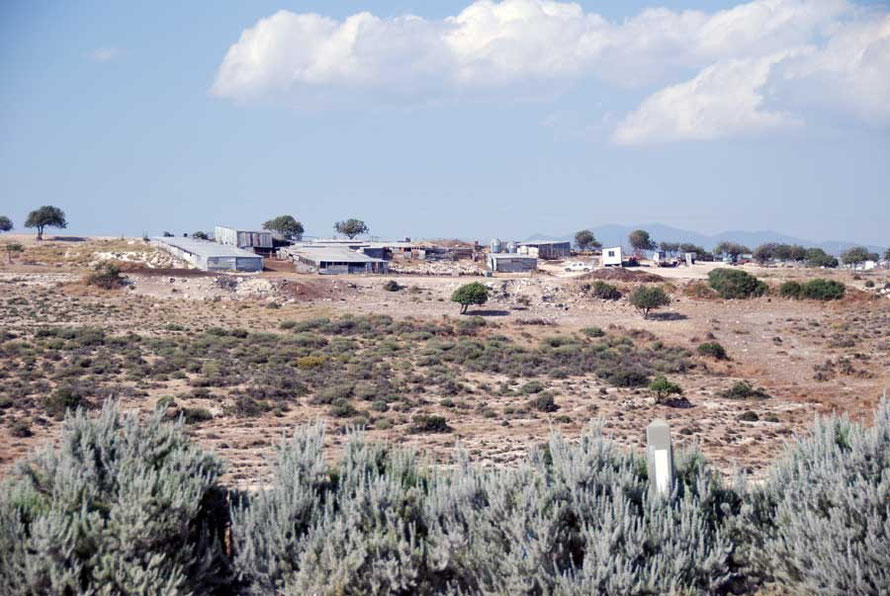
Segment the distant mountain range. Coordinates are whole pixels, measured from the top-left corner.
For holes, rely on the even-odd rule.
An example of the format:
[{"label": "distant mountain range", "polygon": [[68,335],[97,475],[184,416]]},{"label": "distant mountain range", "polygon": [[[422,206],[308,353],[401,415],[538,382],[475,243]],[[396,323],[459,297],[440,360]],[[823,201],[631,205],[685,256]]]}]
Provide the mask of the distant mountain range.
[{"label": "distant mountain range", "polygon": [[[722,241],[730,241],[745,245],[752,249],[761,244],[771,242],[802,245],[806,247],[818,247],[835,256],[852,246],[864,246],[870,250],[883,254],[887,247],[883,247],[846,241],[829,241],[817,242],[799,238],[772,231],[728,231],[713,235],[709,235],[660,224],[644,224],[631,226],[609,224],[589,228],[594,234],[597,240],[605,246],[627,245],[628,233],[639,228],[648,231],[655,242],[689,242],[710,250]],[[551,236],[540,234],[534,234],[525,241],[573,241],[574,233],[562,236]]]}]

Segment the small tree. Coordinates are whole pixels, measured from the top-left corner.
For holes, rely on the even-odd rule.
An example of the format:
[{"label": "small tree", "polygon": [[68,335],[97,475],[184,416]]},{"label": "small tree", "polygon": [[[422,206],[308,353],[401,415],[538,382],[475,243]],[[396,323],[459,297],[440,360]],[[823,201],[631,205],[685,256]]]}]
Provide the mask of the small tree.
[{"label": "small tree", "polygon": [[64,211],[54,206],[43,206],[38,209],[30,212],[25,223],[26,228],[37,228],[37,239],[42,241],[44,229],[48,227],[63,229],[67,227],[67,221]]},{"label": "small tree", "polygon": [[11,219],[5,216],[0,216],[0,232],[8,232],[12,230],[14,226]]},{"label": "small tree", "polygon": [[641,230],[636,230],[630,233],[628,238],[632,248],[637,252],[644,250],[654,250],[656,246],[655,242],[651,239],[650,235],[647,231],[639,229]]},{"label": "small tree", "polygon": [[365,234],[369,231],[369,227],[362,220],[351,218],[344,221],[336,222],[334,228],[337,233],[347,236],[349,239],[353,239],[357,236]]},{"label": "small tree", "polygon": [[645,319],[648,319],[650,311],[670,304],[670,298],[661,287],[655,286],[640,286],[631,293],[629,300],[632,305],[642,312]]},{"label": "small tree", "polygon": [[747,246],[732,242],[723,241],[715,247],[715,253],[729,255],[736,260],[738,256],[742,254],[750,253],[751,251]]},{"label": "small tree", "polygon": [[462,286],[455,290],[451,297],[451,300],[461,305],[460,313],[465,315],[470,305],[481,305],[486,303],[488,299],[488,288],[484,285],[478,282],[474,282]]},{"label": "small tree", "polygon": [[266,221],[263,225],[264,229],[276,232],[289,241],[300,241],[304,232],[304,228],[301,222],[297,220],[291,215],[282,215]]},{"label": "small tree", "polygon": [[680,395],[684,392],[678,384],[668,381],[664,375],[659,375],[649,384],[648,388],[657,394],[657,402],[662,402],[663,400],[671,395]]},{"label": "small tree", "polygon": [[597,241],[593,233],[590,230],[586,229],[580,231],[575,234],[574,241],[576,246],[579,250],[584,251],[594,248],[599,248],[603,245]]},{"label": "small tree", "polygon": [[805,259],[808,267],[819,267],[834,268],[838,266],[838,259],[828,254],[822,248],[811,248],[806,251]]},{"label": "small tree", "polygon": [[876,261],[878,257],[877,253],[869,252],[865,247],[855,247],[849,249],[842,254],[841,257],[845,265],[848,264],[856,268],[861,264],[872,259]]},{"label": "small tree", "polygon": [[8,262],[12,265],[13,259],[12,257],[13,253],[20,253],[24,250],[22,245],[17,243],[10,243],[12,244],[7,244],[5,248],[7,253]]},{"label": "small tree", "polygon": [[884,260],[886,260],[890,261],[890,248],[888,248],[885,252],[883,256]]},{"label": "small tree", "polygon": [[192,238],[194,239],[203,240],[209,240],[209,235],[205,232],[201,231],[197,231],[192,234]]}]

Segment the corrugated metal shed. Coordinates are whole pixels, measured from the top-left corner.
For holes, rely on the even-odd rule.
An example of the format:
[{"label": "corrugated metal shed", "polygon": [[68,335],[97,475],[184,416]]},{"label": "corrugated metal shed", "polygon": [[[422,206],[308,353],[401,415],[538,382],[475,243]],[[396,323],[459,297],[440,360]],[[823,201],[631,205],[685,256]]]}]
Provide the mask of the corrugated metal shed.
[{"label": "corrugated metal shed", "polygon": [[385,260],[371,257],[365,254],[345,248],[330,246],[318,246],[312,247],[302,246],[287,247],[279,251],[281,255],[303,265],[310,267],[320,274],[375,273],[384,273],[388,271],[388,264]]},{"label": "corrugated metal shed", "polygon": [[544,259],[557,259],[567,257],[571,255],[571,243],[567,241],[542,241],[538,242],[526,242],[521,244],[521,246],[537,250],[537,257]]},{"label": "corrugated metal shed", "polygon": [[491,271],[509,273],[516,273],[534,271],[537,267],[537,258],[513,253],[497,253],[488,255],[488,264]]},{"label": "corrugated metal shed", "polygon": [[273,246],[273,235],[271,231],[259,231],[241,230],[230,227],[216,225],[214,234],[216,242],[227,245],[236,246],[240,248],[260,248],[271,249]]},{"label": "corrugated metal shed", "polygon": [[183,237],[159,237],[152,240],[179,258],[188,262],[198,268],[209,271],[231,271],[254,272],[262,271],[264,262],[262,257],[234,246],[214,242]]}]

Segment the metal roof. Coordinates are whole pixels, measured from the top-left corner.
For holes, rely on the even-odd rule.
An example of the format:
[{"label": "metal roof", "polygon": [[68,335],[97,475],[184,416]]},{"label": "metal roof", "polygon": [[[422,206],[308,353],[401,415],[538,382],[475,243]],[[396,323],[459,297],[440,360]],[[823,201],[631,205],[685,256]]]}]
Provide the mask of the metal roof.
[{"label": "metal roof", "polygon": [[570,245],[572,243],[567,240],[563,241],[555,240],[549,240],[547,241],[541,241],[521,242],[519,246],[530,246],[553,245],[559,245],[566,244]]},{"label": "metal roof", "polygon": [[362,253],[353,251],[345,248],[341,248],[326,246],[312,247],[302,246],[300,247],[293,247],[288,250],[290,254],[314,261],[318,263],[323,262],[340,262],[363,263],[381,263],[386,262],[381,259],[373,258]]},{"label": "metal roof", "polygon": [[155,237],[153,241],[173,247],[175,247],[187,252],[206,258],[219,257],[244,257],[263,258],[253,252],[247,251],[232,245],[226,245],[215,242],[183,237]]}]

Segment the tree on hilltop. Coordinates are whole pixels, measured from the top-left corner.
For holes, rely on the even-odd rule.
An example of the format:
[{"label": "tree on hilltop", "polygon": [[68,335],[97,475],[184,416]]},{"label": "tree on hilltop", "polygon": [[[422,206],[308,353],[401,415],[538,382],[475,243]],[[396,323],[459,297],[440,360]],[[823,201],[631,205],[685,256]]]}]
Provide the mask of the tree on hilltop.
[{"label": "tree on hilltop", "polygon": [[65,214],[60,208],[53,206],[43,206],[38,209],[30,212],[24,224],[26,228],[37,228],[37,239],[42,241],[45,227],[53,227],[63,229],[68,226]]}]

